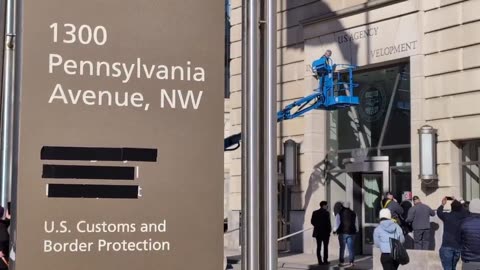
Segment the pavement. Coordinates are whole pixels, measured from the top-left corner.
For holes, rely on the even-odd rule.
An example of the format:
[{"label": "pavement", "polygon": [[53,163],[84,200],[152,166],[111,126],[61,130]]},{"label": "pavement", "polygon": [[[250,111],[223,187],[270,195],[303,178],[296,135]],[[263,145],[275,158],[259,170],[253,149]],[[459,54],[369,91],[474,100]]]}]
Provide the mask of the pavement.
[{"label": "pavement", "polygon": [[[362,270],[369,270],[373,268],[372,263],[372,256],[357,256],[356,261],[354,266],[346,268],[338,266],[338,258],[332,258],[330,261],[330,265],[320,266],[317,264],[317,260],[315,254],[310,254],[286,252],[279,252],[278,266],[278,270],[335,270],[339,269]],[[241,260],[240,250],[229,250],[225,249],[225,254],[227,257],[228,264],[227,269],[240,270],[241,268]]]}]

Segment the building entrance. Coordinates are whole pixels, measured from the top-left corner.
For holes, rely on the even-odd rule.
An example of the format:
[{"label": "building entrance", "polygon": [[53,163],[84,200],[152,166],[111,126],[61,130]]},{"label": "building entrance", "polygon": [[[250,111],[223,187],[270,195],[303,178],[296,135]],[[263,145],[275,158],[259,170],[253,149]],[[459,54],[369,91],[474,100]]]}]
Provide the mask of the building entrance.
[{"label": "building entrance", "polygon": [[373,232],[378,223],[378,216],[381,206],[382,194],[389,189],[389,161],[388,157],[382,156],[377,157],[373,157],[359,161],[355,161],[346,165],[346,169],[349,176],[347,182],[347,200],[351,202],[354,210],[358,218],[359,231],[357,236],[356,247],[357,254],[372,254],[373,244]]}]

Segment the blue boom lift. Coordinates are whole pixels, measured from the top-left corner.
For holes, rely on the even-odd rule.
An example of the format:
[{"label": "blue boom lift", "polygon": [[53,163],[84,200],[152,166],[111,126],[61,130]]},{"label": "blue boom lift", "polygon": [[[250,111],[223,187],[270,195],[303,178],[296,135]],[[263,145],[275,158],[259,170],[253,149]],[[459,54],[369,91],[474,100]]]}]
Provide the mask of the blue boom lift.
[{"label": "blue boom lift", "polygon": [[[314,109],[327,110],[334,110],[347,107],[354,106],[359,104],[359,97],[354,95],[354,88],[358,86],[353,80],[353,71],[357,66],[343,64],[337,65],[333,65],[329,63],[328,58],[323,56],[312,63],[312,69],[313,75],[318,81],[318,87],[313,93],[294,102],[288,105],[283,109],[277,113],[277,122],[292,119],[300,116]],[[241,139],[241,132],[230,136],[224,139],[224,151],[232,151],[239,148]],[[341,71],[336,71],[337,67],[341,67]]]}]

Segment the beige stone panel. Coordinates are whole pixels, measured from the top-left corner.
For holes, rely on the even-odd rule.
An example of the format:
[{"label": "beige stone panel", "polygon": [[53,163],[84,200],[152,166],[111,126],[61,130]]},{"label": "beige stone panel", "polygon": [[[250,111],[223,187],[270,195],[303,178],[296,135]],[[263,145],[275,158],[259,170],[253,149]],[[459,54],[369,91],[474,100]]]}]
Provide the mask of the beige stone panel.
[{"label": "beige stone panel", "polygon": [[304,136],[304,142],[301,146],[303,152],[316,152],[320,151],[324,152],[326,147],[325,144],[326,141],[325,134],[311,133],[306,133]]},{"label": "beige stone panel", "polygon": [[277,124],[277,135],[280,136],[293,136],[300,135],[304,133],[304,121],[303,117],[299,117],[291,120],[285,121],[283,121]]},{"label": "beige stone panel", "polygon": [[304,57],[303,47],[303,43],[299,43],[301,44],[296,44],[292,46],[284,47],[277,50],[277,65],[284,65],[295,62],[303,61]]},{"label": "beige stone panel", "polygon": [[242,53],[242,45],[241,41],[235,41],[237,42],[232,42],[230,45],[230,58],[232,59],[241,57]]},{"label": "beige stone panel", "polygon": [[230,95],[231,108],[233,109],[237,109],[241,108],[241,99],[242,93],[241,91],[237,91],[235,92],[231,92]]},{"label": "beige stone panel", "polygon": [[242,0],[230,0],[230,5],[232,9],[237,8],[241,8],[242,4]]},{"label": "beige stone panel", "polygon": [[425,83],[425,79],[422,75],[422,77],[411,77],[410,80],[410,97],[412,100],[417,99],[423,98],[424,96],[424,92],[426,87]]},{"label": "beige stone panel", "polygon": [[440,32],[431,32],[424,35],[423,46],[423,53],[425,54],[429,54],[440,51],[439,50],[440,44],[438,44],[438,41]]},{"label": "beige stone panel", "polygon": [[241,74],[236,74],[238,75],[231,75],[230,78],[230,91],[231,93],[239,91],[241,91],[242,87],[242,78]]},{"label": "beige stone panel", "polygon": [[237,41],[241,41],[242,37],[242,29],[241,24],[236,24],[231,27],[230,34],[230,41],[233,42]]},{"label": "beige stone panel", "polygon": [[278,48],[295,45],[303,42],[303,34],[302,27],[300,26],[295,26],[285,29],[283,29],[277,32],[277,46]]},{"label": "beige stone panel", "polygon": [[305,133],[309,133],[326,134],[326,111],[320,110],[314,110],[305,115]]},{"label": "beige stone panel", "polygon": [[480,19],[480,12],[478,12],[480,9],[480,0],[471,0],[462,3],[462,15],[463,23],[465,23],[478,20]]},{"label": "beige stone panel", "polygon": [[231,75],[236,75],[241,74],[242,70],[242,63],[241,58],[235,58],[230,61],[230,71]]},{"label": "beige stone panel", "polygon": [[453,144],[449,141],[446,141],[442,142],[438,142],[437,145],[437,163],[440,164],[448,164],[452,162],[452,148]]},{"label": "beige stone panel", "polygon": [[466,0],[440,0],[440,6],[442,7],[448,5],[450,5],[456,3],[464,2]]},{"label": "beige stone panel", "polygon": [[463,49],[463,68],[466,69],[477,67],[480,67],[480,45],[475,45],[477,46],[468,47]]},{"label": "beige stone panel", "polygon": [[413,77],[423,77],[425,73],[425,57],[422,55],[415,55],[410,57],[410,76]]},{"label": "beige stone panel", "polygon": [[[437,167],[437,172],[439,179],[439,186],[447,188],[452,186],[452,182],[450,168],[450,164],[438,164]],[[438,198],[441,200],[442,197]]]},{"label": "beige stone panel", "polygon": [[[230,130],[231,134],[235,134],[241,132],[241,126],[236,124],[234,126],[233,123]],[[238,110],[239,112],[239,109],[235,109],[233,110],[231,111],[233,112]]]},{"label": "beige stone panel", "polygon": [[451,97],[451,102],[449,105],[452,118],[453,117],[472,115],[476,114],[480,115],[480,108],[479,104],[480,98],[480,92],[471,92],[457,95]]},{"label": "beige stone panel", "polygon": [[299,62],[297,62],[277,67],[277,82],[285,82],[298,80],[303,78],[305,72],[306,66],[305,66],[303,61]]},{"label": "beige stone panel", "polygon": [[240,8],[234,8],[236,9],[232,9],[230,15],[230,21],[231,25],[240,25],[242,21],[242,9]]},{"label": "beige stone panel", "polygon": [[467,92],[469,91],[473,91],[480,90],[480,68],[478,69],[474,69],[462,72],[460,75],[461,77],[460,82],[461,80],[461,91]]},{"label": "beige stone panel", "polygon": [[277,0],[277,10],[280,11],[284,11],[288,9],[291,9],[303,6],[313,2],[315,2],[318,0],[293,0],[295,1],[289,0]]},{"label": "beige stone panel", "polygon": [[336,18],[328,21],[323,21],[311,24],[305,26],[305,39],[310,39],[334,32],[343,30],[367,24],[370,24],[384,20],[397,17],[406,14],[417,11],[417,4],[413,1],[406,1],[395,4],[386,6],[386,7],[371,10],[368,12],[360,13],[356,15],[345,17],[340,19]]},{"label": "beige stone panel", "polygon": [[[443,94],[444,85],[441,83],[445,80],[444,77],[446,76],[450,76],[452,77],[452,75],[459,76],[454,74],[456,73],[450,73],[450,74],[434,76],[425,78],[425,82],[424,97],[427,98],[442,96]],[[454,80],[456,78],[454,77],[453,77]]]},{"label": "beige stone panel", "polygon": [[475,44],[480,43],[480,22],[475,22],[467,24],[429,33],[425,34],[425,39],[424,52],[428,54],[430,53],[463,47]]},{"label": "beige stone panel", "polygon": [[480,122],[480,115],[475,115],[473,116],[469,116],[457,118],[439,120],[428,122],[433,126],[439,129],[438,136],[438,141],[459,140],[466,140],[480,137],[480,128],[477,127]]},{"label": "beige stone panel", "polygon": [[432,10],[425,13],[424,28],[424,32],[429,32],[452,26],[458,25],[461,23],[461,19],[462,5],[458,4],[444,7],[439,9]]},{"label": "beige stone panel", "polygon": [[241,110],[239,109],[235,109],[237,110],[232,110],[231,114],[230,115],[231,120],[230,121],[232,126],[242,125],[241,124]]},{"label": "beige stone panel", "polygon": [[[335,0],[313,1],[304,5],[300,6],[292,2],[298,2],[298,0],[293,1],[288,1],[286,4],[290,6],[288,10],[280,13],[277,17],[277,24],[281,29],[294,26],[299,24],[300,21],[311,18],[329,14],[340,10],[346,8],[358,5],[367,2],[366,0]],[[290,8],[293,6],[294,8]]]},{"label": "beige stone panel", "polygon": [[235,177],[234,179],[230,180],[230,184],[229,182],[230,188],[230,192],[233,193],[241,193],[241,178]]},{"label": "beige stone panel", "polygon": [[[463,46],[466,46],[478,43],[480,43],[480,22],[472,22],[474,23],[470,23],[462,25],[463,29],[463,33],[464,35],[462,39],[463,41]],[[476,1],[478,2],[478,8],[480,8],[480,1]],[[480,16],[476,19],[480,20]],[[478,11],[477,14],[479,13]]]},{"label": "beige stone panel", "polygon": [[425,102],[424,115],[426,120],[440,119],[449,117],[451,116],[450,109],[451,101],[451,97],[438,97],[440,98],[436,98],[425,100]]},{"label": "beige stone panel", "polygon": [[[232,159],[232,165],[235,162],[241,162],[241,147],[239,148],[234,151],[230,151]],[[241,132],[240,130],[237,132],[235,133],[239,133]]]},{"label": "beige stone panel", "polygon": [[420,0],[420,1],[422,5],[422,9],[426,11],[437,8],[440,6],[440,0],[430,0],[424,1],[426,0]]},{"label": "beige stone panel", "polygon": [[[464,26],[459,26],[450,28],[436,32],[432,32],[425,35],[428,36],[435,36],[434,42],[437,49],[432,52],[436,52],[451,49],[457,48],[461,47],[464,43],[467,43],[467,41],[464,37]],[[432,53],[426,50],[425,50],[425,53]]]},{"label": "beige stone panel", "polygon": [[315,162],[312,158],[312,154],[314,155],[317,153],[302,153],[300,157],[301,157],[300,161],[300,165],[299,169],[301,173],[305,173],[305,174],[310,176],[311,173],[315,171],[318,173],[320,172],[320,169],[319,169],[321,165],[316,166],[318,167],[313,167],[319,163],[320,162]]},{"label": "beige stone panel", "polygon": [[229,201],[230,210],[241,210],[241,193],[230,193],[228,197]]},{"label": "beige stone panel", "polygon": [[281,100],[286,101],[288,100],[288,102],[283,102],[280,104],[282,108],[292,100],[295,100],[300,98],[304,96],[304,81],[302,80],[295,80],[297,81],[293,81],[282,83],[277,85],[277,100]]},{"label": "beige stone panel", "polygon": [[241,176],[241,162],[232,162],[230,166],[230,175],[233,176]]},{"label": "beige stone panel", "polygon": [[411,102],[411,120],[414,121],[419,121],[423,120],[423,106],[424,100],[422,99],[411,99],[410,104]]},{"label": "beige stone panel", "polygon": [[[425,97],[428,98],[437,97],[447,95],[451,95],[457,93],[461,93],[467,91],[473,87],[468,85],[470,84],[470,81],[475,85],[476,78],[471,75],[475,75],[474,72],[468,71],[462,72],[458,72],[443,74],[425,78],[426,89],[425,90]],[[478,87],[480,87],[480,80],[478,80]]]},{"label": "beige stone panel", "polygon": [[462,53],[461,49],[454,50],[425,56],[425,64],[424,69],[426,77],[427,76],[449,72],[460,70],[462,65]]},{"label": "beige stone panel", "polygon": [[417,131],[421,126],[425,124],[425,122],[421,121],[412,121],[411,126],[411,158],[412,182],[412,187],[416,181],[414,180],[418,179],[419,171],[419,158],[420,160],[419,153],[419,136],[417,132]]}]

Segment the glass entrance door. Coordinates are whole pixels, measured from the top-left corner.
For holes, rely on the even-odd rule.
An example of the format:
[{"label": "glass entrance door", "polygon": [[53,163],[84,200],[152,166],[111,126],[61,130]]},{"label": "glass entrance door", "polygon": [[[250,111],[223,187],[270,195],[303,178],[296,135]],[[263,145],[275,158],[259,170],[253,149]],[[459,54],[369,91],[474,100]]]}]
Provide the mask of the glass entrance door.
[{"label": "glass entrance door", "polygon": [[378,226],[378,220],[379,212],[381,208],[381,204],[383,185],[383,178],[381,173],[363,173],[361,178],[362,184],[362,193],[363,197],[362,210],[362,244],[363,242],[362,248],[363,254],[372,254],[373,242],[373,232],[376,226]]}]

